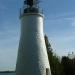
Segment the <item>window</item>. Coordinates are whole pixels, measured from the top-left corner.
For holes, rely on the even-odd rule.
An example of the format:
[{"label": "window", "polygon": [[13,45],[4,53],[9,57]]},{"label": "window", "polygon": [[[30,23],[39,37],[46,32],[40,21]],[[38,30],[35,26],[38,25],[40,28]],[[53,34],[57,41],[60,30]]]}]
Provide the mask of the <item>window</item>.
[{"label": "window", "polygon": [[46,68],[46,75],[50,75],[50,69],[48,68]]}]

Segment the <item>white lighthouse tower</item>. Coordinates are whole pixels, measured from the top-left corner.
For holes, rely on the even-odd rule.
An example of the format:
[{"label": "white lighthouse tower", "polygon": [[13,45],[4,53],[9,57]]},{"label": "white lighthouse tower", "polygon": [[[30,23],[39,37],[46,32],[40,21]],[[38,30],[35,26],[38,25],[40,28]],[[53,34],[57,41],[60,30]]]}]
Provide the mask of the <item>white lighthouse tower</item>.
[{"label": "white lighthouse tower", "polygon": [[26,0],[24,2],[24,4],[25,8],[24,6],[23,11],[20,16],[21,24],[21,34],[19,46],[18,55],[16,69],[16,75],[51,75],[51,72],[48,59],[46,47],[44,38],[43,27],[43,21],[44,17],[42,12],[38,7],[38,0]]}]

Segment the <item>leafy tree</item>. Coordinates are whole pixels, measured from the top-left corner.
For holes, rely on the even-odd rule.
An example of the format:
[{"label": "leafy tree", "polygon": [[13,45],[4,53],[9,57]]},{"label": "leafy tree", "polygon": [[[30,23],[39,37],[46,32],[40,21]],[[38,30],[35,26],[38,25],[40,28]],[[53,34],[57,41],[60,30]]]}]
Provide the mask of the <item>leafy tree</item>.
[{"label": "leafy tree", "polygon": [[64,56],[62,58],[60,63],[60,61],[58,57],[59,56],[54,55],[53,50],[50,43],[49,42],[48,38],[45,34],[45,41],[48,55],[49,63],[50,63],[51,73],[53,75],[75,75],[75,58],[73,59],[68,58],[70,57]]},{"label": "leafy tree", "polygon": [[51,74],[54,75],[63,75],[63,70],[60,62],[57,56],[55,54],[54,56],[53,50],[50,43],[49,42],[48,38],[45,34],[45,41],[47,50],[48,56],[49,61],[51,69]]},{"label": "leafy tree", "polygon": [[75,75],[75,58],[73,59],[68,58],[67,56],[63,56],[61,62],[62,66],[63,64],[64,70],[64,74],[67,75]]}]

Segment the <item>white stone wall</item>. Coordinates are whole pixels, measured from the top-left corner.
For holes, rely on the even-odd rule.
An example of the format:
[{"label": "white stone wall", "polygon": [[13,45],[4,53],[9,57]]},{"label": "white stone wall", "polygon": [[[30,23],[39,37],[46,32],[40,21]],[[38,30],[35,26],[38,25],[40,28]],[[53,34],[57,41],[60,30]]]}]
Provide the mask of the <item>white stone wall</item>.
[{"label": "white stone wall", "polygon": [[[39,14],[31,13],[33,14],[29,13],[27,14],[23,14],[25,15],[21,16],[21,34],[19,46],[18,55],[17,63],[16,68],[16,75],[44,75],[48,74],[46,72],[46,68],[50,69],[50,66],[49,65],[47,53],[45,43],[43,31],[43,15]],[[49,75],[51,75],[50,73]]]}]

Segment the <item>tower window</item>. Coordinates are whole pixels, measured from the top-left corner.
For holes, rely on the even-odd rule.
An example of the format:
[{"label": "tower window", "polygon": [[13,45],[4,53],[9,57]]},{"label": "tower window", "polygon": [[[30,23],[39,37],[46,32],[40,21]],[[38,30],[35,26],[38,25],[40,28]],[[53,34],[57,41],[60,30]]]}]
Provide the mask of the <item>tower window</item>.
[{"label": "tower window", "polygon": [[50,75],[50,69],[48,68],[46,68],[46,75]]}]

